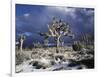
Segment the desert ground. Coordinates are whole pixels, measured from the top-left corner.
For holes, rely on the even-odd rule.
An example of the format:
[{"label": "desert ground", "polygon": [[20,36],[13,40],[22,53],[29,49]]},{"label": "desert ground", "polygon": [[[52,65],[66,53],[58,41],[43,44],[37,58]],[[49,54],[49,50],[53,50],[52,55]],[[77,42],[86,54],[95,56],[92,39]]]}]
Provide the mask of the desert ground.
[{"label": "desert ground", "polygon": [[23,51],[16,50],[16,65],[15,69],[16,73],[25,72],[30,72],[45,71],[57,71],[68,70],[83,69],[90,69],[94,68],[94,50],[92,47],[91,49],[89,48],[85,49],[87,48],[83,48],[79,51],[74,51],[71,46],[64,46],[66,47],[61,47],[59,48],[60,52],[58,53],[56,53],[56,47],[39,48],[34,48],[31,50],[24,49]]}]

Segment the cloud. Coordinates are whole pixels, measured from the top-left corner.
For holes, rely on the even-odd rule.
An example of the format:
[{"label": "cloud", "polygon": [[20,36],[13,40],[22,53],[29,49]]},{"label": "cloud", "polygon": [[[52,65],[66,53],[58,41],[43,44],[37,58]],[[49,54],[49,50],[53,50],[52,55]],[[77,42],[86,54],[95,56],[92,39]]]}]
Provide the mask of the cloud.
[{"label": "cloud", "polygon": [[94,10],[87,9],[83,9],[83,13],[85,13],[85,15],[90,16],[94,14]]},{"label": "cloud", "polygon": [[47,7],[46,10],[49,10],[47,11],[52,13],[53,12],[58,12],[62,14],[71,16],[74,20],[76,17],[75,13],[76,9],[76,8],[63,7]]},{"label": "cloud", "polygon": [[23,34],[27,36],[31,36],[33,34],[29,32],[24,32]]},{"label": "cloud", "polygon": [[[54,16],[60,19],[63,19],[67,24],[67,21],[70,25],[73,32],[74,33],[78,35],[80,32],[84,32],[84,33],[88,31],[89,33],[91,29],[93,32],[94,20],[94,10],[89,9],[85,8],[79,8],[63,7],[47,6],[43,7],[45,6],[32,6],[31,8],[30,6],[29,10],[28,10],[23,7],[23,8],[20,9],[25,11],[26,12],[22,12],[19,16],[16,17],[16,33],[19,33],[17,34],[21,33],[26,34],[24,35],[29,36],[33,38],[30,40],[34,40],[34,39],[38,40],[42,40],[44,39],[40,37],[42,36],[40,36],[35,33],[39,31],[42,32],[47,32],[48,28],[47,30],[47,24],[50,24],[51,20],[52,22],[52,17]],[[31,10],[31,12],[29,11],[30,10]]]},{"label": "cloud", "polygon": [[24,16],[25,17],[27,17],[31,15],[29,13],[25,13]]}]

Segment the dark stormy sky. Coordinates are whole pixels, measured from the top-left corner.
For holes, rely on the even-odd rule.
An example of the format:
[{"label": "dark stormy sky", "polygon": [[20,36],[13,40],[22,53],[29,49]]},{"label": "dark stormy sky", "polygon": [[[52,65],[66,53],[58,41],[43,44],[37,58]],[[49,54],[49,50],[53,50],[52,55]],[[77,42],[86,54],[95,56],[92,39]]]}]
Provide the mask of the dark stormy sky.
[{"label": "dark stormy sky", "polygon": [[[85,8],[69,7],[65,7],[53,6],[49,6],[33,5],[17,4],[16,5],[16,42],[20,34],[24,34],[26,36],[26,40],[25,41],[27,45],[32,44],[34,42],[38,42],[38,41],[42,43],[43,41],[43,37],[40,36],[36,33],[40,31],[41,32],[46,32],[48,31],[47,24],[50,24],[51,20],[52,22],[52,17],[54,16],[58,18],[58,19],[62,19],[65,22],[70,24],[71,29],[75,36],[74,40],[75,39],[77,39],[83,32],[84,34],[88,33],[93,35],[94,33],[94,9],[92,8]],[[73,40],[73,39],[66,37],[64,39],[65,42],[69,42]],[[50,42],[54,42],[52,37],[50,40]]]}]

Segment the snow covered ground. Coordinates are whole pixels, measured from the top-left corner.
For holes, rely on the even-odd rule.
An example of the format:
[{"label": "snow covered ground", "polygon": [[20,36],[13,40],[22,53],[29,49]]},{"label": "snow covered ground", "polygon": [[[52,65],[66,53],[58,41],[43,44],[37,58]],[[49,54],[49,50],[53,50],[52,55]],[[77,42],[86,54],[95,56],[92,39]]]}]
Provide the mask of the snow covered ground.
[{"label": "snow covered ground", "polygon": [[[58,53],[52,52],[56,49],[45,49],[41,48],[43,49],[39,48],[41,49],[35,49],[32,51],[23,51],[23,53],[21,53],[21,55],[16,58],[18,58],[18,62],[20,63],[17,63],[15,69],[16,67],[16,73],[25,72],[32,72],[47,71],[54,71],[69,70],[82,69],[93,68],[94,66],[94,61],[93,57],[94,58],[92,54],[82,53],[81,54],[70,50]],[[19,61],[21,60],[22,62]],[[90,64],[92,65],[87,65]],[[22,59],[23,57],[23,61]]]},{"label": "snow covered ground", "polygon": [[[26,61],[19,65],[16,66],[16,73],[19,73],[19,72],[39,72],[42,71],[43,72],[43,71],[58,71],[59,70],[60,71],[60,70],[86,69],[86,66],[85,65],[73,64],[73,65],[70,65],[70,62],[69,61],[63,62],[62,63],[55,64],[51,66],[44,69],[44,68],[41,67],[40,69],[37,69],[35,66],[32,65],[32,64],[31,65],[29,63],[32,62],[32,60]],[[46,63],[48,63],[46,62]],[[45,62],[45,61],[44,61]],[[70,66],[69,66],[70,65]]]}]

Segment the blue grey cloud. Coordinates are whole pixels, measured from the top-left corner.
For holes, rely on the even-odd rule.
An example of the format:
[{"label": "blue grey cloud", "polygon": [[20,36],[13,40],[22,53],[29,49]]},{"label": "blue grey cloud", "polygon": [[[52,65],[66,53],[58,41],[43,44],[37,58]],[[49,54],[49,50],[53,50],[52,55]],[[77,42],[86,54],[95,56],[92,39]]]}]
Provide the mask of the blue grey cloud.
[{"label": "blue grey cloud", "polygon": [[[38,40],[42,42],[43,41],[43,37],[40,36],[36,34],[39,31],[43,32],[47,32],[48,31],[47,24],[50,24],[51,20],[52,22],[52,17],[54,16],[60,19],[60,17],[64,21],[69,23],[72,30],[76,37],[77,37],[82,33],[89,33],[93,34],[94,32],[94,9],[92,8],[80,8],[68,7],[48,6],[31,5],[26,5],[18,4],[16,6],[16,37],[18,37],[18,35],[23,33],[24,34],[26,35],[28,39],[26,40],[31,40],[31,42],[34,42]],[[68,39],[67,36],[65,39]],[[69,40],[65,40],[67,41]]]}]

